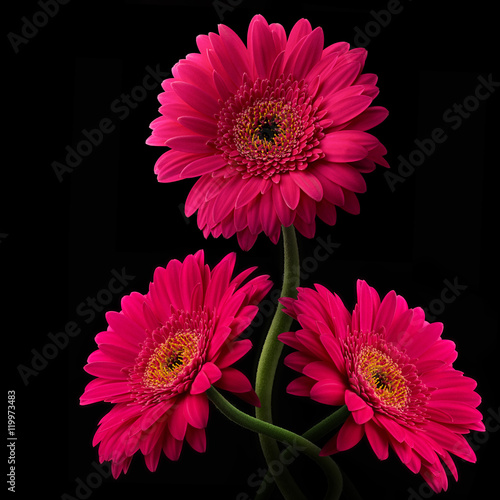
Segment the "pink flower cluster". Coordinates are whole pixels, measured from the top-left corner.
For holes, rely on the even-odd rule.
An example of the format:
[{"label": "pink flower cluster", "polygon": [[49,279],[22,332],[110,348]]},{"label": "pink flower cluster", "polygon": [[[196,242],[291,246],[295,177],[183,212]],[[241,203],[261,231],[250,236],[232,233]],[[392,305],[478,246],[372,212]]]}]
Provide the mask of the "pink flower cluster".
[{"label": "pink flower cluster", "polygon": [[[336,206],[356,215],[360,210],[356,195],[367,188],[362,174],[372,171],[377,163],[388,168],[383,145],[367,131],[386,119],[387,109],[371,105],[378,92],[376,75],[363,72],[367,51],[341,42],[325,47],[322,28],[313,29],[305,18],[297,22],[288,35],[280,24],[270,24],[259,14],[250,22],[246,45],[230,27],[219,25],[219,32],[197,37],[198,52],[189,54],[173,67],[173,77],[162,82],[160,116],[152,122],[148,144],[167,148],[154,167],[160,183],[198,177],[184,205],[188,216],[198,211],[198,225],[205,235],[229,237],[236,235],[242,249],[250,249],[262,231],[276,244],[282,227],[294,226],[303,236],[314,237],[316,217],[331,225],[336,223]],[[206,264],[203,250],[156,269],[147,294],[134,292],[122,299],[120,312],[107,312],[108,328],[96,336],[97,350],[90,355],[85,370],[95,378],[85,388],[80,404],[108,402],[114,405],[100,422],[94,440],[101,462],[111,460],[114,478],[127,471],[134,454],[143,453],[147,467],[154,472],[163,452],[170,460],[178,460],[185,440],[197,452],[205,452],[209,407],[206,391],[212,386],[231,392],[254,406],[261,404],[247,376],[233,366],[252,348],[251,340],[239,338],[256,315],[259,303],[272,287],[267,275],[249,278],[255,267],[233,276],[236,254],[228,254],[213,269]],[[353,447],[365,436],[379,460],[387,459],[390,448],[413,473],[420,473],[436,493],[448,487],[444,464],[457,480],[457,471],[452,455],[474,462],[475,454],[463,436],[472,430],[484,431],[475,381],[452,367],[457,355],[453,341],[442,339],[442,324],[426,322],[422,308],[410,308],[404,299],[393,291],[382,297],[364,281],[357,282],[357,304],[350,313],[339,298],[323,286],[298,289],[298,299],[282,298],[283,309],[301,328],[280,334],[280,341],[294,349],[285,359],[285,365],[302,374],[288,385],[288,392],[333,407],[347,406],[349,417],[324,446],[321,453],[327,456]]]}]

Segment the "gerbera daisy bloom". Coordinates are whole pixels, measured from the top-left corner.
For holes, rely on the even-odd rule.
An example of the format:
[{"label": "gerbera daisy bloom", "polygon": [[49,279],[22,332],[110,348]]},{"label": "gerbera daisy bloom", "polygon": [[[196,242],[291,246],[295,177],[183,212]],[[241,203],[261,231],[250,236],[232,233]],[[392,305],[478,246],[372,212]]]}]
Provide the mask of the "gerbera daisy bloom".
[{"label": "gerbera daisy bloom", "polygon": [[447,466],[457,481],[458,474],[450,453],[470,462],[475,461],[475,455],[463,435],[472,430],[485,431],[481,413],[476,409],[481,399],[475,391],[476,382],[452,367],[457,355],[454,342],[441,338],[443,324],[426,322],[422,308],[409,308],[405,300],[392,290],[381,301],[377,292],[360,279],[357,284],[358,301],[351,316],[339,297],[320,285],[315,285],[315,290],[300,288],[297,299],[281,299],[286,313],[298,321],[303,329],[279,335],[281,341],[297,350],[285,357],[285,364],[303,375],[290,383],[287,390],[291,394],[308,397],[323,404],[336,406],[345,405],[351,413],[341,428],[323,447],[322,454],[328,455],[354,447],[365,435],[379,460],[387,459],[390,446],[406,466],[414,473],[420,473],[434,491],[446,490],[448,485],[447,476],[442,461]]},{"label": "gerbera daisy bloom", "polygon": [[250,323],[258,310],[257,305],[272,286],[267,276],[259,276],[242,284],[255,268],[248,269],[231,279],[235,263],[235,254],[229,254],[212,270],[204,262],[204,253],[200,251],[193,255],[189,255],[182,263],[176,260],[156,269],[146,296],[136,292],[122,298],[120,312],[107,312],[106,317],[109,327],[95,337],[99,348],[89,356],[85,370],[96,378],[88,384],[81,398],[81,405],[101,401],[116,403],[100,422],[93,441],[94,446],[100,443],[99,452],[100,462],[112,460],[112,472],[115,479],[122,471],[127,472],[133,455],[139,450],[144,454],[147,467],[152,471],[156,469],[162,449],[170,460],[178,460],[184,439],[198,452],[205,452],[206,440],[205,433],[208,417],[208,399],[205,392],[211,385],[230,391],[253,405],[259,405],[259,401],[246,376],[231,365],[248,352],[252,345],[249,339],[240,340],[236,339]]},{"label": "gerbera daisy bloom", "polygon": [[281,226],[288,227],[293,224],[305,237],[314,237],[316,215],[330,226],[336,223],[336,205],[353,214],[359,213],[359,203],[355,194],[364,192],[366,188],[362,173],[373,171],[376,163],[388,167],[383,155],[387,152],[380,142],[366,131],[382,122],[388,114],[384,107],[370,105],[378,93],[376,74],[362,74],[367,53],[364,48],[350,49],[348,42],[339,42],[324,48],[324,36],[320,26],[313,30],[308,20],[302,19],[295,24],[288,37],[280,24],[268,24],[262,15],[252,18],[248,31],[247,45],[227,26],[219,24],[219,33],[197,36],[198,53],[189,54],[172,68],[173,77],[162,82],[163,91],[159,96],[161,116],[151,123],[152,133],[146,142],[151,145],[170,147],[156,162],[155,171],[160,182],[172,182],[187,178],[200,177],[191,190],[185,205],[186,216],[190,216],[198,210],[198,225],[205,235],[229,237],[236,234],[241,247],[249,250],[262,230],[275,244],[279,238]]}]

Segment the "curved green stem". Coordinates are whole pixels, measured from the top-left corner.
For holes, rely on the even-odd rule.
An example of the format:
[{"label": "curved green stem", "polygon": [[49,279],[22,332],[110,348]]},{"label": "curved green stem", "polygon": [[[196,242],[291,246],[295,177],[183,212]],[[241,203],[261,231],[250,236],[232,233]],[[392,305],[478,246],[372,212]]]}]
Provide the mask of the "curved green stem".
[{"label": "curved green stem", "polygon": [[[236,408],[223,397],[214,387],[210,387],[207,391],[207,395],[212,402],[227,418],[245,428],[266,436],[269,436],[274,442],[279,441],[293,447],[313,459],[321,468],[327,477],[328,483],[328,487],[325,500],[338,500],[342,491],[343,480],[341,472],[335,462],[329,457],[319,457],[320,448],[312,443],[307,439],[288,430],[258,419],[243,412]],[[278,460],[275,464],[280,463],[278,453]],[[273,466],[272,462],[267,465]]]},{"label": "curved green stem", "polygon": [[[313,442],[318,440],[341,425],[346,419],[350,413],[346,405],[344,405],[327,417],[315,425],[303,434],[302,437]],[[254,500],[263,500],[269,497],[272,491],[272,488],[268,487],[263,490],[260,490]],[[269,471],[264,478],[264,484],[272,485],[273,479],[272,475]],[[292,447],[289,446],[281,452],[281,459],[283,460],[286,453],[292,452]]]},{"label": "curved green stem", "polygon": [[[283,345],[277,338],[279,334],[289,330],[293,319],[282,311],[283,306],[279,303],[263,346],[257,369],[255,389],[261,403],[261,407],[256,409],[256,417],[265,422],[272,423],[272,392],[276,369],[282,351]],[[284,258],[284,273],[281,297],[296,297],[300,279],[300,266],[297,242],[294,227],[282,228],[283,236]],[[307,500],[301,493],[286,467],[282,474],[275,478],[277,484],[285,498]],[[275,460],[279,460],[280,450],[276,441],[264,433],[260,433],[259,437],[263,454],[268,465]]]},{"label": "curved green stem", "polygon": [[303,435],[303,437],[311,441],[316,441],[324,436],[341,425],[346,420],[350,413],[346,405],[345,404],[333,413],[312,427],[307,431]]}]

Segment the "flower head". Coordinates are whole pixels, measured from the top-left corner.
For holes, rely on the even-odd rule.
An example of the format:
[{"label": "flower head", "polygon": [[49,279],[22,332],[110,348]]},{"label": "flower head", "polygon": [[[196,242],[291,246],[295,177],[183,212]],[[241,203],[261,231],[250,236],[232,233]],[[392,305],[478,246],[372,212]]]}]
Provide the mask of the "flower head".
[{"label": "flower head", "polygon": [[378,93],[376,74],[362,74],[367,52],[362,48],[349,49],[349,44],[340,42],[324,48],[323,30],[319,27],[313,30],[308,20],[302,19],[295,24],[288,37],[280,24],[269,24],[260,14],[252,19],[248,30],[247,45],[227,26],[220,24],[218,33],[197,36],[198,53],[189,54],[172,68],[173,77],[162,82],[164,92],[159,95],[161,116],[151,123],[152,133],[146,143],[171,148],[156,162],[155,169],[159,182],[171,182],[199,176],[187,199],[185,209],[188,217],[198,211],[198,225],[205,235],[230,237],[236,233],[242,249],[251,248],[260,232],[264,232],[276,244],[282,226],[294,225],[306,238],[314,236],[316,215],[329,225],[336,224],[336,205],[351,213],[359,213],[359,204],[355,194],[364,192],[366,188],[362,173],[373,171],[375,163],[388,166],[383,156],[387,151],[376,138],[365,132],[386,119],[387,109],[370,105]]},{"label": "flower head", "polygon": [[281,341],[297,350],[286,357],[285,364],[303,375],[290,383],[287,390],[291,394],[309,397],[321,403],[335,406],[346,405],[351,413],[336,435],[328,441],[322,450],[322,455],[328,455],[354,447],[365,435],[379,460],[387,459],[390,446],[410,471],[421,474],[435,492],[447,488],[447,477],[442,462],[446,465],[457,480],[457,470],[450,453],[469,461],[475,461],[475,454],[463,436],[471,430],[484,431],[481,414],[476,408],[480,402],[480,397],[474,390],[476,382],[455,369],[452,365],[457,355],[453,341],[441,339],[442,323],[428,323],[421,308],[410,309],[404,299],[393,291],[387,294],[382,301],[376,291],[360,280],[357,285],[358,301],[351,316],[338,296],[319,285],[313,289],[299,289],[298,299],[281,299],[287,313],[298,321],[303,329],[279,335]]},{"label": "flower head", "polygon": [[81,405],[102,401],[116,403],[101,421],[94,438],[94,445],[100,443],[99,454],[101,462],[111,460],[114,478],[127,471],[132,457],[137,451],[141,451],[150,470],[155,470],[162,450],[172,460],[178,460],[184,439],[198,452],[205,451],[205,429],[208,418],[208,401],[205,391],[212,385],[232,392],[253,405],[259,405],[259,401],[246,376],[231,365],[248,352],[252,345],[250,339],[238,340],[239,336],[250,323],[258,310],[257,304],[270,289],[271,283],[266,276],[259,276],[242,284],[255,268],[246,270],[231,279],[235,263],[235,254],[229,254],[212,271],[204,261],[204,255],[202,250],[180,262],[172,259],[165,268],[157,268],[146,296],[136,292],[122,298],[122,311],[107,313],[108,329],[95,336],[99,348],[89,356],[85,370],[96,378],[88,384],[81,398]]}]

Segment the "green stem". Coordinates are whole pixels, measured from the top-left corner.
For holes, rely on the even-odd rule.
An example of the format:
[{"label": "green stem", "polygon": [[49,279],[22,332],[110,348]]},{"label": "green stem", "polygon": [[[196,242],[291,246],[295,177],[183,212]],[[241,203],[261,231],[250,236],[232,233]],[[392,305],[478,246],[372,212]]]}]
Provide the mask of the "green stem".
[{"label": "green stem", "polygon": [[[207,395],[214,405],[228,418],[232,421],[247,429],[272,438],[274,442],[279,441],[288,445],[292,444],[293,447],[308,456],[320,466],[324,473],[328,481],[328,487],[325,500],[338,500],[342,491],[343,480],[341,472],[335,462],[329,457],[319,457],[320,448],[307,439],[288,430],[258,419],[243,412],[236,408],[223,397],[214,387],[210,387],[207,391]],[[278,453],[278,460],[275,464],[280,463]],[[275,480],[279,477],[275,475]]]},{"label": "green stem", "polygon": [[[338,427],[346,420],[350,413],[346,405],[344,405],[327,417],[315,425],[303,434],[302,437],[313,442],[318,440]],[[256,495],[255,500],[263,500],[269,497],[272,491],[271,486],[273,482],[272,474],[268,471],[264,479],[265,484],[269,486]],[[285,454],[292,452],[292,447],[289,446],[281,452],[282,461]]]},{"label": "green stem", "polygon": [[[257,369],[255,389],[261,403],[261,407],[256,409],[256,417],[265,422],[272,423],[272,397],[273,383],[278,362],[282,351],[283,345],[277,338],[279,334],[289,330],[293,319],[282,311],[283,306],[279,303],[263,346]],[[284,273],[281,297],[296,297],[300,279],[300,266],[297,242],[294,227],[282,228],[283,236],[284,258]],[[288,470],[285,468],[282,474],[274,479],[286,499],[308,500],[300,492]],[[280,450],[276,441],[264,433],[260,433],[259,437],[263,453],[268,466],[272,461],[279,460]]]},{"label": "green stem", "polygon": [[303,437],[311,441],[316,441],[320,439],[333,430],[340,426],[346,420],[350,413],[346,405],[343,406],[311,428],[303,434]]}]

